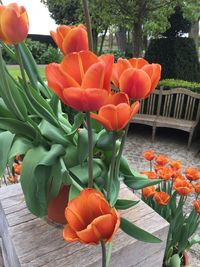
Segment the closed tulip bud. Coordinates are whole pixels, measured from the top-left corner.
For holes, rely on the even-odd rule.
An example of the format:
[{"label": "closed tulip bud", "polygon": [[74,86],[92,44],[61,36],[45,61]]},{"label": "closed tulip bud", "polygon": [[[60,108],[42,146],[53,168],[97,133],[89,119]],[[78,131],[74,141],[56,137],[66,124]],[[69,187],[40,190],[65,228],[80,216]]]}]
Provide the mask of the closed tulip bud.
[{"label": "closed tulip bud", "polygon": [[77,26],[68,26],[62,25],[57,28],[56,32],[51,31],[50,34],[60,50],[62,51],[64,55],[66,55],[73,52],[78,52],[84,50],[88,50],[88,40],[87,31],[84,25],[81,24]]},{"label": "closed tulip bud", "polygon": [[196,212],[200,214],[200,200],[195,200],[193,203],[194,207],[196,211]]},{"label": "closed tulip bud", "polygon": [[26,38],[28,34],[29,26],[28,16],[26,10],[23,6],[19,6],[15,3],[13,3],[6,6],[0,6],[0,39],[7,44],[16,44],[20,43]]},{"label": "closed tulip bud", "polygon": [[111,208],[108,203],[104,197],[101,193],[94,189],[86,188],[75,198],[69,202],[67,207],[65,211],[65,215],[68,223],[65,227],[63,232],[63,236],[66,241],[71,242],[78,241],[82,243],[89,244],[99,244],[100,241],[111,242],[115,233],[119,227],[120,223],[119,215],[115,208]]}]

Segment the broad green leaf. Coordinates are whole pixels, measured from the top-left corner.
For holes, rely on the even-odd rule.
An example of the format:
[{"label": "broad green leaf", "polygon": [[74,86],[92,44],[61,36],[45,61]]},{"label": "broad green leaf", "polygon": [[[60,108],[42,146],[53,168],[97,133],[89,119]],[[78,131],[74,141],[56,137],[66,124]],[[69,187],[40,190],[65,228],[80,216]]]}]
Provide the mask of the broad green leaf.
[{"label": "broad green leaf", "polygon": [[98,140],[96,144],[96,147],[105,151],[108,151],[112,149],[112,134],[111,132],[107,132],[104,128],[98,135]]},{"label": "broad green leaf", "polygon": [[77,147],[71,144],[66,148],[66,153],[64,157],[63,158],[64,161],[67,168],[69,169],[77,165],[79,165],[78,155],[79,151],[78,152]]},{"label": "broad green leaf", "polygon": [[181,262],[180,258],[178,254],[175,254],[171,257],[169,265],[171,267],[180,267],[181,266]]},{"label": "broad green leaf", "polygon": [[62,167],[60,161],[57,161],[54,165],[51,171],[50,177],[51,177],[49,188],[51,189],[49,189],[49,193],[50,199],[51,199],[55,198],[58,194],[60,190],[62,183],[62,178],[63,174],[62,171]]},{"label": "broad green leaf", "polygon": [[52,145],[51,149],[47,150],[41,146],[35,147],[29,150],[26,154],[23,160],[21,175],[20,179],[27,206],[32,213],[37,216],[41,217],[45,215],[47,210],[49,189],[49,185],[51,177],[51,173],[52,169],[56,164],[59,160],[59,158],[63,156],[65,152],[64,148],[60,145],[54,144],[56,145]]},{"label": "broad green leaf", "polygon": [[69,201],[70,201],[74,198],[78,196],[80,193],[80,191],[73,185],[70,186],[69,195]]},{"label": "broad green leaf", "polygon": [[114,178],[111,184],[110,193],[110,198],[109,202],[111,207],[114,207],[116,203],[119,193],[120,187],[120,183],[119,179]]},{"label": "broad green leaf", "polygon": [[9,131],[5,131],[5,132],[0,133],[0,150],[1,148],[0,155],[0,178],[3,175],[6,167],[7,161],[8,163],[10,148],[11,148],[14,137],[14,134],[10,133]]},{"label": "broad green leaf", "polygon": [[78,134],[78,144],[77,148],[79,152],[78,155],[79,163],[81,164],[85,161],[88,156],[88,144],[89,146],[88,139],[88,133],[87,129],[83,128],[85,129],[80,129],[79,133]]},{"label": "broad green leaf", "polygon": [[16,116],[12,116],[14,115],[9,111],[2,98],[0,98],[0,113],[1,117],[15,118],[14,117]]},{"label": "broad green leaf", "polygon": [[33,146],[32,142],[26,139],[26,138],[21,137],[17,137],[15,138],[9,153],[9,159],[10,159],[16,156],[17,155],[24,155],[29,149],[33,148]]},{"label": "broad green leaf", "polygon": [[128,176],[133,174],[129,166],[129,164],[127,160],[124,156],[122,156],[120,162],[120,172],[124,175],[128,175]]},{"label": "broad green leaf", "polygon": [[79,112],[79,113],[75,115],[74,120],[74,124],[72,125],[71,132],[68,134],[69,136],[74,134],[77,130],[82,124],[84,119],[84,116],[82,112]]},{"label": "broad green leaf", "polygon": [[139,203],[139,201],[128,200],[124,199],[118,199],[115,205],[115,208],[118,209],[123,210],[128,209],[133,206]]},{"label": "broad green leaf", "polygon": [[127,234],[133,237],[138,240],[145,242],[152,243],[158,243],[163,242],[160,239],[151,234],[147,232],[130,222],[124,218],[121,217],[120,220],[120,228]]},{"label": "broad green leaf", "polygon": [[124,182],[128,187],[133,189],[136,190],[141,189],[145,187],[157,184],[163,181],[160,179],[147,179],[147,178],[142,176],[138,177],[134,176],[125,176],[124,181]]}]

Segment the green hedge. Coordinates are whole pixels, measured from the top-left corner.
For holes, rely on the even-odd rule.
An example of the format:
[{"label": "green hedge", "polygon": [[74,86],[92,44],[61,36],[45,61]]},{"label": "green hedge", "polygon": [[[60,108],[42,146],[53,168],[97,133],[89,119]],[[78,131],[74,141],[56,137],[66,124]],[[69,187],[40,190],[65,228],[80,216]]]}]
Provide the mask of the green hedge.
[{"label": "green hedge", "polygon": [[157,87],[160,88],[161,86],[165,88],[165,89],[174,88],[185,88],[190,90],[194,92],[200,93],[200,83],[190,82],[182,80],[169,79],[165,79],[160,81]]},{"label": "green hedge", "polygon": [[153,39],[150,43],[145,55],[145,59],[146,59],[151,63],[160,63],[162,66],[162,79],[167,79],[171,78],[174,79],[178,79],[196,82],[200,82],[200,66],[197,53],[193,39],[189,38],[175,37],[177,38],[167,38]]}]

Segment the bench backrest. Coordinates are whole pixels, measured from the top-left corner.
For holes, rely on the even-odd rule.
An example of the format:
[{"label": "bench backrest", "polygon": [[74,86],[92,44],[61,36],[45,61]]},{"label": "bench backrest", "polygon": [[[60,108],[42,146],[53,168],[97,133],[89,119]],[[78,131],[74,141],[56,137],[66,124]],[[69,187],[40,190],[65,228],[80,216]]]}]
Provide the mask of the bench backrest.
[{"label": "bench backrest", "polygon": [[151,94],[149,98],[141,101],[141,107],[139,113],[153,115],[169,117],[193,121],[198,121],[200,117],[200,94],[191,91],[183,88],[178,88],[174,89],[167,90],[159,89],[161,90],[156,90]]}]

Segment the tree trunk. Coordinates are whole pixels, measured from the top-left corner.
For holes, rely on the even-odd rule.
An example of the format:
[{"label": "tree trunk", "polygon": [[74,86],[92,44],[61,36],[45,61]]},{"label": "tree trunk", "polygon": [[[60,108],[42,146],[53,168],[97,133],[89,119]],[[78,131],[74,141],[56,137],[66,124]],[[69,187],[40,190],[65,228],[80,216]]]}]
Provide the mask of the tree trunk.
[{"label": "tree trunk", "polygon": [[191,29],[189,33],[189,37],[193,39],[196,46],[196,49],[198,49],[198,40],[199,26],[199,21],[197,21],[193,24],[192,25]]},{"label": "tree trunk", "polygon": [[142,30],[142,26],[139,20],[138,22],[134,23],[133,28],[132,35],[133,33],[133,39],[132,37],[133,43],[133,57],[141,57],[142,55],[143,41]]},{"label": "tree trunk", "polygon": [[104,41],[108,30],[108,28],[106,28],[103,35],[102,34],[100,47],[98,53],[100,56],[102,53]]},{"label": "tree trunk", "polygon": [[98,41],[98,33],[96,29],[92,29],[93,43],[93,52],[96,53],[97,53]]},{"label": "tree trunk", "polygon": [[126,39],[126,29],[124,27],[120,26],[118,28],[118,32],[117,30],[116,35],[117,45],[119,50],[125,53],[126,49],[126,44],[127,46]]}]

